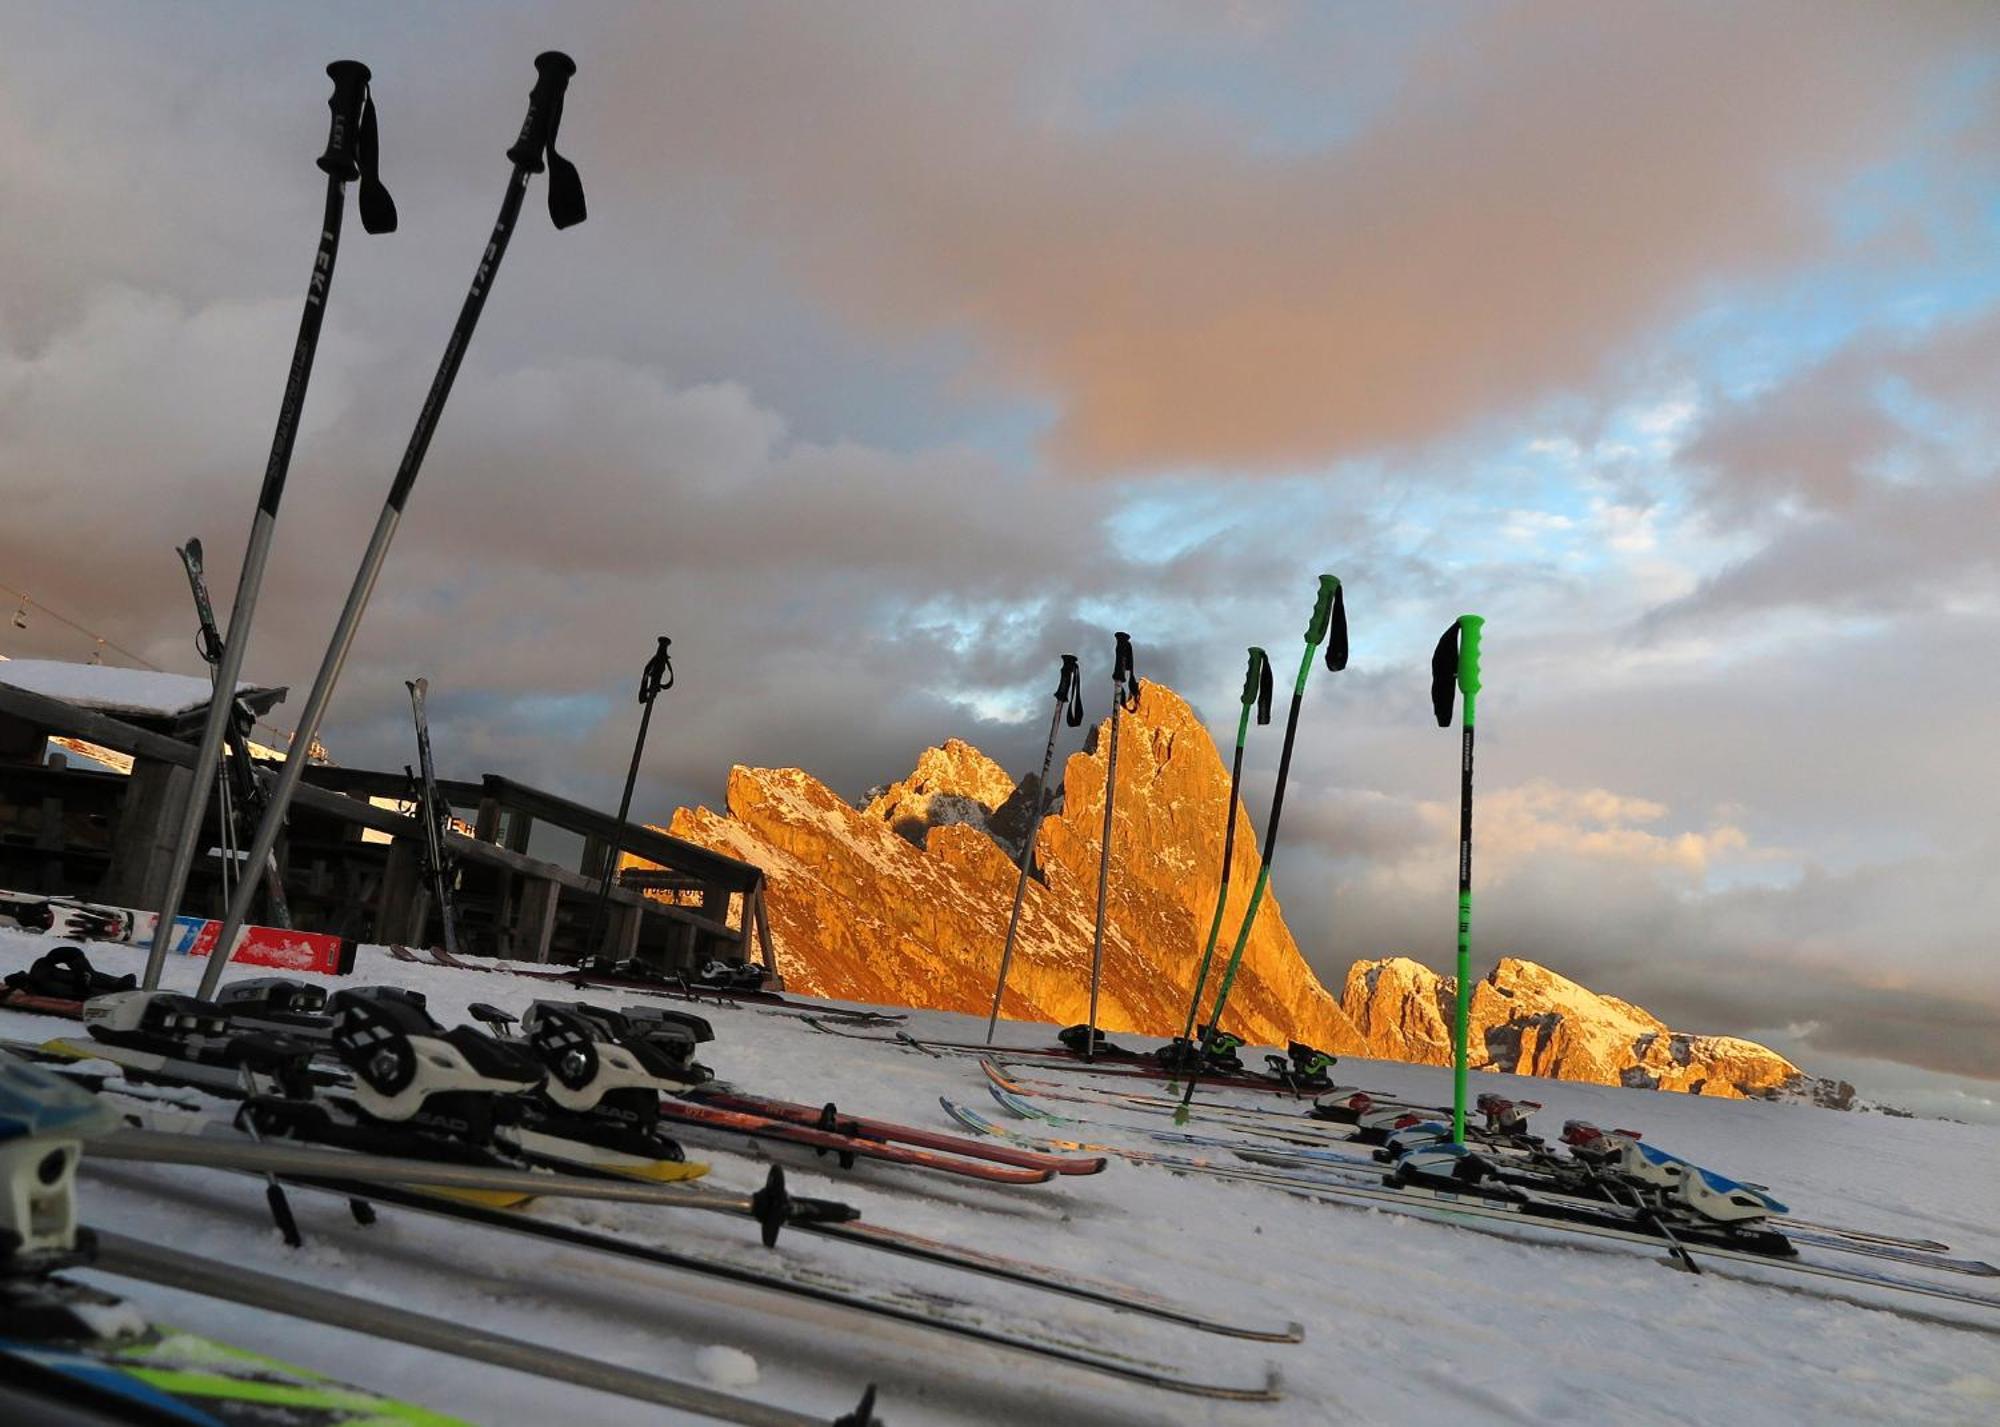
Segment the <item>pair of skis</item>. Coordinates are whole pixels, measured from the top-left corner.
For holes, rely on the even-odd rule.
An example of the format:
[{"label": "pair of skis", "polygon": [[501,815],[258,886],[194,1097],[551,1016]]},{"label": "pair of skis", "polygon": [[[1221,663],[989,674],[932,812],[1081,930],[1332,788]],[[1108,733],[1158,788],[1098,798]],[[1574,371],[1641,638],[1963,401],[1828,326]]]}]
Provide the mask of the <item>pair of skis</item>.
[{"label": "pair of skis", "polygon": [[[576,66],[568,56],[551,50],[539,56],[526,118],[507,154],[511,167],[503,202],[362,560],[243,864],[261,869],[269,858],[399,523],[513,232],[532,176],[547,171],[550,216],[558,230],[582,222],[587,214],[577,171],[555,148],[566,91]],[[378,232],[394,226],[393,208],[375,176],[376,138],[368,70],[345,61],[328,70],[335,82],[329,145],[319,164],[327,176],[326,218],[278,424],[215,681],[226,694],[237,684],[314,356],[337,248],[345,182],[360,177],[363,224]],[[205,774],[191,789],[162,906],[162,925],[171,926],[182,897],[206,801]],[[223,919],[218,951],[204,969],[201,994],[212,998],[255,895],[255,879],[239,879]],[[213,698],[196,768],[216,767],[233,699]],[[168,945],[164,932],[155,942],[144,979],[147,988],[157,987]]]}]

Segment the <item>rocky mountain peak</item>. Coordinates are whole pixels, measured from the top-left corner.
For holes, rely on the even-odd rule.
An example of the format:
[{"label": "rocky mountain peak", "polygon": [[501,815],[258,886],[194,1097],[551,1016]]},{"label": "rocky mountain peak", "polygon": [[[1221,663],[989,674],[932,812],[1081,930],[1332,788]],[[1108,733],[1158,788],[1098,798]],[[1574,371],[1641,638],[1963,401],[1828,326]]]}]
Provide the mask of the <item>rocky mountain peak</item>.
[{"label": "rocky mountain peak", "polygon": [[[909,776],[877,790],[857,809],[801,769],[732,768],[723,812],[685,808],[674,814],[672,833],[764,867],[775,950],[788,984],[803,992],[871,1002],[981,1013],[988,1009],[1018,872],[1017,856],[1035,794],[1033,772],[1021,784],[974,746],[954,738],[922,752]],[[1206,726],[1175,691],[1146,680],[1136,709],[1121,718],[1100,1020],[1105,1029],[1166,1037],[1180,1033],[1218,887],[1228,791],[1228,770]],[[1784,1058],[1747,1040],[1677,1033],[1642,1008],[1584,987],[1533,961],[1507,955],[1474,986],[1470,1009],[1472,1065],[1516,1073],[1730,1096],[1796,1093],[1832,1105],[1852,1099],[1852,1088],[1809,1080]],[[1274,885],[1259,910],[1226,1021],[1254,1045],[1302,1040],[1339,1054],[1449,1064],[1456,981],[1404,956],[1361,961],[1348,968],[1338,1000],[1321,985],[1290,935]],[[1111,722],[1106,716],[1065,761],[1039,834],[1003,1015],[1066,1024],[1085,1018]],[[1239,809],[1225,931],[1238,925],[1258,869],[1257,830]]]}]

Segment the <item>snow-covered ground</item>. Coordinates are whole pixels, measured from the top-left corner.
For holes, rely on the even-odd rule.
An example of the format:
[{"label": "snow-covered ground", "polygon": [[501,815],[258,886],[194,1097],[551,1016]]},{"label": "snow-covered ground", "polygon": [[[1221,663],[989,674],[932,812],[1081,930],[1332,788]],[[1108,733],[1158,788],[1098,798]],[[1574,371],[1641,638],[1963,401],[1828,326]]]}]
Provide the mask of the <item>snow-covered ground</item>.
[{"label": "snow-covered ground", "polygon": [[[1115,1161],[1104,1174],[1015,1189],[941,1183],[890,1169],[793,1173],[796,1191],[847,1198],[878,1223],[1116,1278],[1245,1321],[1303,1323],[1305,1342],[1287,1347],[1230,1340],[795,1234],[771,1252],[873,1284],[962,1298],[989,1313],[1218,1379],[1254,1384],[1275,1364],[1287,1394],[1280,1405],[1225,1404],[1173,1396],[873,1319],[840,1320],[757,1291],[385,1209],[376,1227],[356,1228],[340,1200],[295,1193],[307,1247],[289,1252],[266,1221],[261,1186],[241,1176],[123,1165],[92,1170],[82,1189],[89,1222],[352,1293],[835,1418],[875,1380],[883,1419],[896,1427],[982,1423],[1689,1423],[2000,1422],[2000,1315],[1905,1300],[1907,1309],[1959,1312],[1986,1330],[1911,1316],[1804,1291],[1674,1271],[1661,1256],[1629,1247],[1536,1243]],[[1489,1076],[1477,1085],[1545,1102],[1537,1122],[1551,1134],[1567,1116],[1642,1130],[1649,1140],[1737,1177],[1766,1183],[1802,1218],[1939,1238],[1960,1254],[2000,1261],[2000,1129]],[[494,1427],[696,1420],[599,1394],[120,1281],[116,1287],[161,1316]],[[820,1033],[797,1019],[747,1007],[705,1010],[718,1035],[702,1056],[722,1078],[756,1091],[947,1130],[940,1094],[996,1115],[975,1061]],[[754,1263],[765,1256],[750,1226],[672,1210],[541,1200],[531,1212]],[[413,966],[364,948],[354,979],[416,986],[448,1023],[478,1000],[518,1010],[549,986],[524,978]],[[1450,1096],[1447,1070],[1350,1060],[1339,1078],[1433,1103]],[[715,1151],[709,1184],[748,1191],[764,1168],[750,1154]],[[0,1011],[0,1034],[17,1040],[77,1033],[72,1023]],[[916,1013],[909,1028],[942,1039],[976,1040],[984,1025],[962,1016]],[[50,940],[0,932],[0,972],[27,964]],[[92,946],[101,970],[135,969],[136,949]],[[1048,1044],[1048,1027],[1005,1025],[1001,1039],[1023,1046]],[[177,958],[167,984],[191,990],[200,967]],[[1206,1093],[1205,1100],[1277,1106],[1275,1096]],[[1988,1288],[1998,1280],[1938,1276],[1954,1286]]]}]

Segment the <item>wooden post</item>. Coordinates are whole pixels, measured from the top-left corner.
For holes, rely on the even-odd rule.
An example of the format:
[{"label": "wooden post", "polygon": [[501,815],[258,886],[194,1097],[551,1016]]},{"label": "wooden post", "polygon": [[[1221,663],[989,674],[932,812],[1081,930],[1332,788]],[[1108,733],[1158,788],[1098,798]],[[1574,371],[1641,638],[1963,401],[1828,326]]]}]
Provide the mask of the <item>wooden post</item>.
[{"label": "wooden post", "polygon": [[98,895],[112,905],[156,909],[163,898],[172,861],[174,836],[193,782],[191,770],[147,757],[136,758],[113,838],[111,861]]},{"label": "wooden post", "polygon": [[[386,943],[407,944],[414,911],[423,885],[420,862],[414,847],[405,839],[397,838],[390,845],[377,904],[374,939]],[[420,932],[422,923],[416,922]]]},{"label": "wooden post", "polygon": [[512,931],[513,953],[517,958],[542,963],[549,961],[561,890],[559,884],[549,878],[521,878],[518,909]]}]

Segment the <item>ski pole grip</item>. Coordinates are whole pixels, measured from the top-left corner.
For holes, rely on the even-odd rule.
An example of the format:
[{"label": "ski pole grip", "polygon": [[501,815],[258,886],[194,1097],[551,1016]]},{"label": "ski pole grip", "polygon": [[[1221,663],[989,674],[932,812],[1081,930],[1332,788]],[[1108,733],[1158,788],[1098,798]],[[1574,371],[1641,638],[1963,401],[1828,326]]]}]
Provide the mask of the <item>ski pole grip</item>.
[{"label": "ski pole grip", "polygon": [[1270,700],[1271,680],[1266,652],[1260,647],[1251,646],[1248,651],[1248,665],[1240,702],[1246,707],[1260,700],[1267,710]]},{"label": "ski pole grip", "polygon": [[1335,596],[1340,587],[1339,579],[1330,574],[1323,574],[1320,578],[1319,588],[1314,609],[1305,636],[1308,643],[1316,646],[1324,641],[1332,613]]},{"label": "ski pole grip", "polygon": [[1458,623],[1461,631],[1457,677],[1459,688],[1469,698],[1478,693],[1481,687],[1479,663],[1483,617],[1468,614],[1460,616]]},{"label": "ski pole grip", "polygon": [[528,112],[516,141],[506,154],[513,165],[530,173],[540,173],[544,170],[543,154],[552,141],[561,112],[563,97],[576,67],[570,56],[558,51],[546,51],[536,57],[537,79],[530,96]]},{"label": "ski pole grip", "polygon": [[317,161],[317,166],[331,177],[347,183],[361,176],[359,152],[362,110],[367,98],[371,72],[365,64],[350,59],[329,63],[326,72],[335,85],[327,104],[332,114],[327,148]]},{"label": "ski pole grip", "polygon": [[673,686],[673,673],[669,652],[671,640],[666,636],[657,636],[657,649],[642,671],[642,679],[637,700],[643,704],[650,704],[660,691]]},{"label": "ski pole grip", "polygon": [[1115,632],[1114,668],[1112,673],[1113,683],[1122,683],[1132,676],[1134,665],[1134,658],[1130,635],[1124,632]]},{"label": "ski pole grip", "polygon": [[1068,702],[1080,683],[1080,665],[1078,656],[1064,653],[1061,657],[1061,666],[1058,685],[1053,696],[1058,702]]}]

